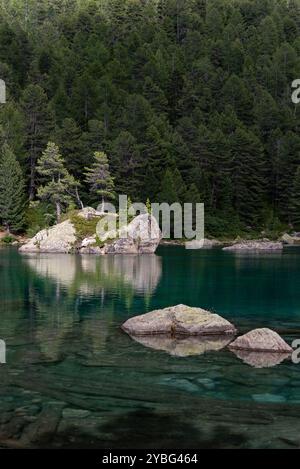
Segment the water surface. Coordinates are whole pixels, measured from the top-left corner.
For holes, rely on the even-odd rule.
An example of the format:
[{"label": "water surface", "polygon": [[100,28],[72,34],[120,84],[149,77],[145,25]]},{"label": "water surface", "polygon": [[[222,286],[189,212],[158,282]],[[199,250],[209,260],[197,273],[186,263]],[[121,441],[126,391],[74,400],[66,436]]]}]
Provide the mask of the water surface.
[{"label": "water surface", "polygon": [[158,308],[180,303],[202,307],[216,312],[233,322],[242,332],[254,327],[270,327],[279,331],[289,343],[300,336],[300,251],[296,248],[285,249],[283,253],[240,255],[219,250],[186,251],[179,247],[160,247],[156,255],[130,256],[21,255],[13,248],[0,249],[0,337],[7,343],[7,363],[0,365],[0,446],[17,447],[150,447],[154,448],[221,447],[295,447],[300,445],[300,367],[287,360],[271,368],[255,368],[225,348],[217,351],[208,349],[222,347],[185,344],[138,343],[122,332],[119,326],[129,317]]}]

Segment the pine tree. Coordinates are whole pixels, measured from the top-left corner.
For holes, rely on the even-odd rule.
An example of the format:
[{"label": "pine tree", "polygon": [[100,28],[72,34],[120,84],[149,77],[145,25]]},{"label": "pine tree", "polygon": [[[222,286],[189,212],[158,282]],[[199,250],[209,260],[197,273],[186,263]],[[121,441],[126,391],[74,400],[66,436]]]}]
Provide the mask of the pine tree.
[{"label": "pine tree", "polygon": [[29,85],[24,91],[22,96],[21,103],[25,116],[26,121],[25,132],[26,137],[25,146],[28,155],[29,165],[29,192],[31,201],[34,197],[36,189],[36,163],[46,145],[50,133],[53,127],[53,114],[49,107],[47,97],[43,89],[37,85]]},{"label": "pine tree", "polygon": [[43,179],[45,183],[38,188],[37,194],[40,199],[49,201],[54,204],[56,211],[56,217],[58,224],[61,217],[62,208],[68,206],[75,197],[78,201],[78,188],[79,184],[67,170],[65,167],[65,163],[60,153],[59,148],[56,144],[49,142],[46,149],[38,161],[37,170],[39,174]]},{"label": "pine tree", "polygon": [[104,203],[106,199],[115,199],[114,184],[114,179],[111,175],[109,167],[108,156],[103,152],[94,152],[94,162],[92,166],[86,168],[86,181],[90,186],[90,191],[95,194],[100,196],[102,200],[102,208],[104,211]]},{"label": "pine tree", "polygon": [[25,190],[24,178],[19,164],[10,148],[5,144],[2,148],[0,163],[0,218],[7,231],[19,231],[24,225]]},{"label": "pine tree", "polygon": [[296,174],[294,178],[290,203],[290,215],[291,221],[295,229],[300,230],[300,165],[297,169]]}]

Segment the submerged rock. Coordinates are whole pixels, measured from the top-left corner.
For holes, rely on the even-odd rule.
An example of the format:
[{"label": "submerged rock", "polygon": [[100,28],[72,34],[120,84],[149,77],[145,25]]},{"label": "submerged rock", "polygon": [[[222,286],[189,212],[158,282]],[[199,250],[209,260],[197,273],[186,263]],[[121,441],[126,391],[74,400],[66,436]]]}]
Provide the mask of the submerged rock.
[{"label": "submerged rock", "polygon": [[157,350],[164,351],[173,356],[182,357],[197,355],[201,355],[204,353],[211,351],[217,351],[226,347],[231,342],[231,338],[227,336],[207,337],[208,336],[176,337],[161,335],[153,335],[151,336],[131,336],[134,340],[144,346]]},{"label": "submerged rock", "polygon": [[257,241],[252,240],[254,241],[245,241],[231,245],[231,246],[224,247],[223,250],[232,251],[278,251],[283,249],[283,244],[280,242],[263,241],[255,240]]},{"label": "submerged rock", "polygon": [[233,342],[229,346],[230,349],[246,350],[250,350],[258,352],[266,352],[287,353],[291,353],[293,350],[276,332],[270,329],[266,328],[262,328],[253,330],[244,335],[239,337]]},{"label": "submerged rock", "polygon": [[236,334],[236,329],[230,322],[218,315],[200,308],[191,307],[184,305],[175,306],[153,311],[142,315],[131,318],[122,325],[122,329],[130,335],[139,336],[162,334],[166,334],[174,336],[181,335],[209,335]]},{"label": "submerged rock", "polygon": [[232,349],[232,352],[240,359],[245,363],[255,368],[268,368],[273,367],[278,365],[290,357],[289,353],[264,352],[260,352],[245,350]]}]

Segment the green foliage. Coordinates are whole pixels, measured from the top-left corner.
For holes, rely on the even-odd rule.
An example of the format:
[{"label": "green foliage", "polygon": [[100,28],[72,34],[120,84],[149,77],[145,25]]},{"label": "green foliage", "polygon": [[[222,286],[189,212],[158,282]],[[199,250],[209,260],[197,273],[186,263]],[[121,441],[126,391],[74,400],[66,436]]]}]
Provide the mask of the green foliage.
[{"label": "green foliage", "polygon": [[55,221],[55,214],[52,206],[46,203],[40,202],[32,202],[26,210],[25,213],[25,225],[27,228],[26,233],[29,237],[33,237],[38,232],[43,229],[47,228],[52,225]]},{"label": "green foliage", "polygon": [[24,180],[21,168],[10,148],[6,144],[3,145],[0,157],[0,219],[8,232],[13,231],[19,231],[23,228],[24,224],[25,195],[24,188]]},{"label": "green foliage", "polygon": [[97,225],[100,219],[99,217],[95,217],[90,219],[86,219],[80,216],[76,215],[76,213],[74,214],[68,215],[68,217],[74,226],[76,231],[76,236],[79,241],[81,241],[86,238],[95,235]]},{"label": "green foliage", "polygon": [[64,206],[68,206],[72,201],[72,197],[75,198],[76,190],[79,184],[65,167],[64,160],[59,152],[59,148],[53,143],[49,142],[46,148],[38,162],[37,171],[46,183],[38,188],[38,197],[42,200],[49,200],[56,208],[57,223],[60,221],[62,208]]},{"label": "green foliage", "polygon": [[101,197],[102,202],[106,199],[115,199],[114,186],[114,180],[110,173],[108,160],[107,155],[103,152],[94,152],[94,162],[91,167],[85,168],[86,172],[86,181],[90,186],[90,190]]},{"label": "green foliage", "polygon": [[1,238],[1,243],[8,244],[12,244],[15,240],[15,238],[14,237],[10,235],[7,235]]},{"label": "green foliage", "polygon": [[[42,195],[53,203],[57,193],[63,209],[75,201],[80,206],[79,187],[69,180],[72,189],[69,197],[62,187],[53,186],[37,170],[37,163],[46,147],[48,141],[54,141],[60,148],[66,171],[81,184],[80,193],[85,204],[89,205],[101,198],[113,200],[114,192],[127,194],[135,201],[200,201],[204,203],[208,229],[212,235],[220,232],[219,226],[231,233],[246,228],[254,233],[266,229],[268,213],[272,211],[281,223],[298,225],[296,171],[300,164],[300,110],[290,100],[291,82],[300,75],[300,44],[299,0],[283,1],[210,0],[162,1],[103,0],[77,1],[31,0],[26,2],[26,15],[21,1],[8,0],[0,4],[0,75],[7,83],[9,102],[0,109],[0,144],[8,143],[22,167],[31,201],[35,197],[38,185],[50,184]],[[96,153],[108,156],[98,161],[92,157]]]}]

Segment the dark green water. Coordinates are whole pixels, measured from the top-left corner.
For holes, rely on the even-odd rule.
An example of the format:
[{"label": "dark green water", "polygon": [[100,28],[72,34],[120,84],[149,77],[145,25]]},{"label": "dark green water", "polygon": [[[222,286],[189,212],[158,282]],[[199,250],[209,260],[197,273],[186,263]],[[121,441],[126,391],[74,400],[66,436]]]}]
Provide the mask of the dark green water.
[{"label": "dark green water", "polygon": [[182,346],[170,353],[155,349],[158,343],[145,346],[133,340],[120,330],[120,326],[128,317],[166,306],[181,303],[213,310],[230,320],[242,331],[261,326],[276,328],[290,344],[294,338],[300,338],[300,250],[291,248],[280,254],[240,255],[219,250],[187,251],[178,247],[160,247],[156,255],[91,257],[60,255],[21,256],[15,249],[3,248],[0,252],[0,336],[7,344],[7,363],[0,365],[0,446],[129,447],[293,447],[300,445],[300,366],[286,360],[271,368],[254,368],[226,349],[192,355],[185,356],[190,347]]}]

